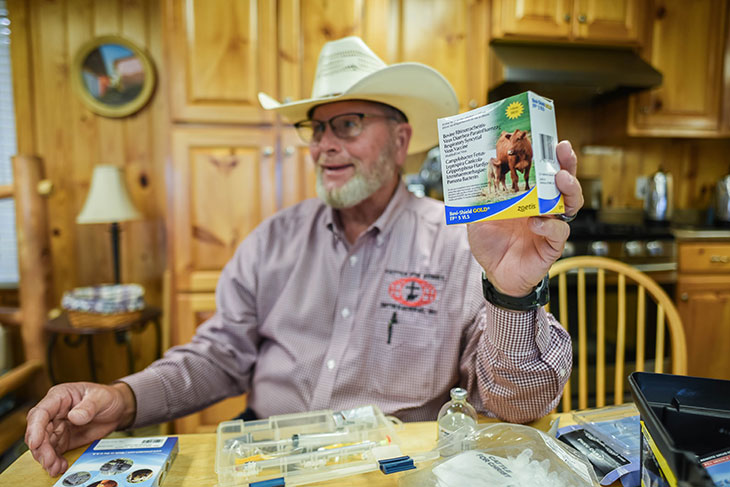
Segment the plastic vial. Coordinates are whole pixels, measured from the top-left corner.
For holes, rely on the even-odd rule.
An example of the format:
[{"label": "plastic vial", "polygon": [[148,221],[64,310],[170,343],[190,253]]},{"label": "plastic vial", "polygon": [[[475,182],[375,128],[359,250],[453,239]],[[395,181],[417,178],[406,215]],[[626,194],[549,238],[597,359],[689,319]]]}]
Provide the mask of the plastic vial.
[{"label": "plastic vial", "polygon": [[[467,402],[467,391],[462,388],[454,388],[450,390],[451,400],[442,406],[439,412],[437,421],[438,425],[438,436],[440,441],[457,430],[465,426],[470,426],[472,430],[476,429],[477,421],[477,414],[473,406]],[[452,454],[457,452],[446,452]]]}]

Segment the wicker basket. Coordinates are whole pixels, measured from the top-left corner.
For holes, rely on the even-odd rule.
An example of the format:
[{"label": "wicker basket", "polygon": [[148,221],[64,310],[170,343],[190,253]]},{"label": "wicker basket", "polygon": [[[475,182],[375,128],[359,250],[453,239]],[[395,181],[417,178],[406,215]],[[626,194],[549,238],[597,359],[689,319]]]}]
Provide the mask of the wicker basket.
[{"label": "wicker basket", "polygon": [[105,313],[95,313],[72,310],[67,310],[67,314],[71,325],[78,328],[111,328],[139,319],[142,313],[142,310],[125,312],[104,314]]}]

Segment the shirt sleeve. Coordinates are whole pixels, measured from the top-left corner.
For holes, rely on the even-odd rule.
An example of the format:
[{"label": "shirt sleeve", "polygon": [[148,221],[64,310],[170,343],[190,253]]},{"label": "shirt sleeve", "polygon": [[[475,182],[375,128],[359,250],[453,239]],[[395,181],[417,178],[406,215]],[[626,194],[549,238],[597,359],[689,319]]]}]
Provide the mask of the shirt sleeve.
[{"label": "shirt sleeve", "polygon": [[244,393],[248,390],[260,340],[258,335],[255,293],[256,283],[255,261],[256,245],[252,238],[241,245],[233,258],[224,268],[216,290],[216,312],[210,319],[198,327],[191,342],[168,350],[163,357],[141,371],[120,380],[130,386],[135,395],[137,403],[136,417],[132,427],[139,427],[173,419],[199,410],[225,398]]},{"label": "shirt sleeve", "polygon": [[514,423],[525,423],[544,416],[558,404],[565,384],[570,376],[572,364],[572,348],[570,336],[551,314],[547,313],[544,308],[529,312],[512,312],[485,302],[472,329],[460,367],[462,376],[466,378],[467,388],[475,405],[482,405],[480,413]]}]

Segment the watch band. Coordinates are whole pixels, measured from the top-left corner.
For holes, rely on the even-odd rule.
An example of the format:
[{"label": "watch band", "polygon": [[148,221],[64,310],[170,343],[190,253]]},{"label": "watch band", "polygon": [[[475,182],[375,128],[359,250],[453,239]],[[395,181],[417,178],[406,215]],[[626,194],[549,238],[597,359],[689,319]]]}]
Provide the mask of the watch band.
[{"label": "watch band", "polygon": [[548,303],[550,299],[549,292],[549,277],[547,273],[540,283],[533,289],[531,293],[523,297],[513,297],[499,292],[483,273],[482,278],[483,295],[485,299],[496,306],[510,310],[519,311],[528,311],[535,310]]}]

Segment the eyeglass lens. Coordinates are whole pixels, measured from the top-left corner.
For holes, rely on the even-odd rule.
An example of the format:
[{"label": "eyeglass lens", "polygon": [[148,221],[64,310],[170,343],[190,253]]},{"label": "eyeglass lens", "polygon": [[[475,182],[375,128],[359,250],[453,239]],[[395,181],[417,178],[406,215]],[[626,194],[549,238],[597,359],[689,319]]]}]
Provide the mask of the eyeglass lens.
[{"label": "eyeglass lens", "polygon": [[386,115],[354,113],[347,113],[341,114],[325,121],[317,120],[307,120],[296,123],[295,126],[301,138],[306,142],[319,142],[322,138],[326,130],[326,125],[329,125],[336,137],[343,139],[357,137],[362,131],[364,117],[375,118],[392,118]]}]

